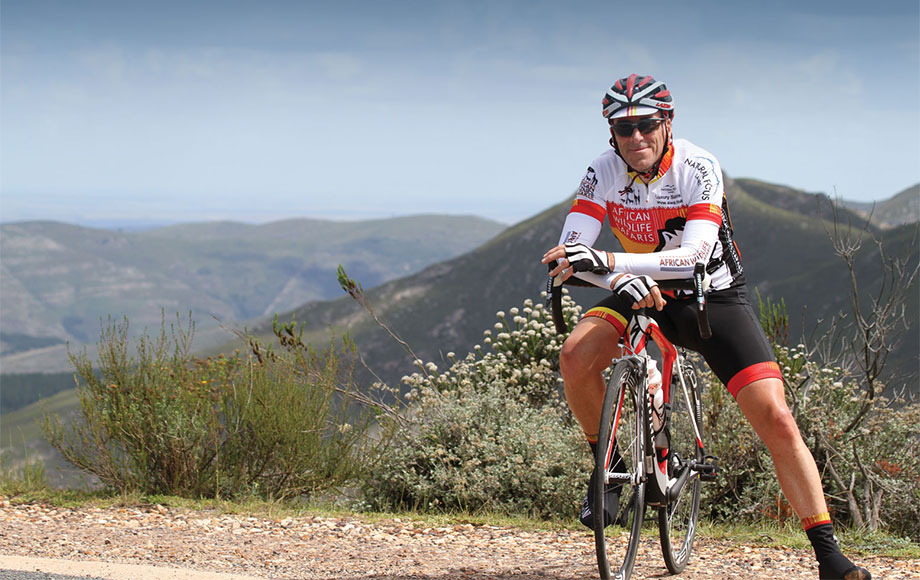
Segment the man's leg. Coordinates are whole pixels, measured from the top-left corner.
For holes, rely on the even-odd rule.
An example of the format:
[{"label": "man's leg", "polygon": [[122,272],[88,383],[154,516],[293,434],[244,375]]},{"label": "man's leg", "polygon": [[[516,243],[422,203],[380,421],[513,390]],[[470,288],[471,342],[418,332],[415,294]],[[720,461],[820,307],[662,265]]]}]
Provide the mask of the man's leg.
[{"label": "man's leg", "polygon": [[[606,386],[602,374],[614,357],[621,355],[618,346],[619,332],[608,322],[598,317],[586,317],[579,322],[564,343],[560,356],[560,367],[563,377],[567,403],[584,431],[593,455],[596,453],[601,410]],[[617,515],[621,484],[608,484],[605,489],[605,522],[612,523]],[[591,492],[595,475],[593,470],[587,493],[584,499],[579,517],[580,521],[589,528],[594,528],[594,507]],[[615,462],[620,460],[615,447]]]},{"label": "man's leg", "polygon": [[565,341],[560,354],[560,370],[563,377],[566,401],[590,442],[596,443],[603,399],[606,387],[602,374],[614,358],[621,355],[618,345],[619,334],[612,324],[600,318],[586,317],[579,322]]},{"label": "man's leg", "polygon": [[802,521],[819,561],[820,578],[837,578],[847,580],[866,580],[870,578],[868,572],[855,566],[841,554],[834,538],[820,477],[813,457],[804,442],[785,400],[783,383],[779,379],[767,378],[752,382],[738,392],[736,399],[743,413],[770,451],[780,485],[786,498]]},{"label": "man's leg", "polygon": [[746,386],[738,393],[737,401],[743,413],[771,453],[780,485],[787,499],[800,519],[826,512],[827,508],[819,474],[813,457],[802,439],[798,428],[785,400],[783,383],[779,380],[770,378],[756,381]]}]

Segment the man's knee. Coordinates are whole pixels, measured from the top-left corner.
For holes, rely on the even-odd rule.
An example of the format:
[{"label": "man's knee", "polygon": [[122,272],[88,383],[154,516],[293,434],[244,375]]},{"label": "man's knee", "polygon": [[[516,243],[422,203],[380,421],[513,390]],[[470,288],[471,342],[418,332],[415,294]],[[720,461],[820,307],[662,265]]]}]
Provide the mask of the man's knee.
[{"label": "man's knee", "polygon": [[802,440],[801,432],[791,411],[785,403],[765,407],[762,412],[761,429],[761,437],[771,450],[780,447],[784,449],[796,448]]},{"label": "man's knee", "polygon": [[571,378],[580,372],[582,372],[585,365],[584,360],[584,348],[580,348],[577,342],[570,337],[563,344],[559,357],[560,370],[564,380]]},{"label": "man's knee", "polygon": [[570,337],[564,343],[559,355],[560,370],[564,380],[568,381],[574,379],[601,373],[609,364],[611,359],[606,354],[599,344],[590,340],[579,340],[575,337]]},{"label": "man's knee", "polygon": [[797,424],[794,417],[785,400],[783,382],[773,379],[763,379],[750,384],[743,388],[738,395],[737,400],[743,411],[757,432],[768,446],[781,445],[787,445],[801,438]]},{"label": "man's knee", "polygon": [[772,427],[773,436],[781,441],[792,441],[801,438],[800,432],[794,417],[787,405],[779,405],[774,408],[769,410],[769,423]]}]

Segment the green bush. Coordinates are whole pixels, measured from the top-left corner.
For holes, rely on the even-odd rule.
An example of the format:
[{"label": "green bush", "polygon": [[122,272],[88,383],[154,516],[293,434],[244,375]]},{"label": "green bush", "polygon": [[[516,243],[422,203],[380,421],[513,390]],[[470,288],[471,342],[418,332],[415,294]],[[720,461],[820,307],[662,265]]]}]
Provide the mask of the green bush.
[{"label": "green bush", "polygon": [[370,410],[354,402],[351,375],[354,363],[353,348],[346,340],[318,354],[296,341],[295,325],[276,328],[279,338],[286,337],[278,354],[251,341],[252,352],[199,359],[190,355],[194,324],[172,325],[168,334],[165,322],[157,338],[143,336],[136,341],[136,355],[128,355],[128,321],[103,326],[97,372],[86,353],[70,355],[78,375],[79,416],[67,425],[60,417],[45,415],[43,427],[49,441],[72,464],[98,476],[102,483],[119,491],[197,497],[236,497],[252,495],[274,498],[313,493],[342,484],[357,474],[368,438]]},{"label": "green bush", "polygon": [[[553,328],[550,314],[543,306],[527,300],[522,309],[512,308],[509,315],[499,311],[495,331],[486,331],[484,341],[492,350],[485,354],[480,346],[460,361],[448,354],[449,369],[439,373],[436,364],[416,361],[420,371],[402,380],[409,389],[409,428],[400,431],[364,486],[365,502],[373,509],[416,509],[426,511],[486,511],[542,517],[572,517],[582,497],[591,462],[583,436],[571,417],[560,393],[561,382],[555,367],[562,341]],[[579,308],[567,296],[563,305],[570,324],[577,320]]]}]

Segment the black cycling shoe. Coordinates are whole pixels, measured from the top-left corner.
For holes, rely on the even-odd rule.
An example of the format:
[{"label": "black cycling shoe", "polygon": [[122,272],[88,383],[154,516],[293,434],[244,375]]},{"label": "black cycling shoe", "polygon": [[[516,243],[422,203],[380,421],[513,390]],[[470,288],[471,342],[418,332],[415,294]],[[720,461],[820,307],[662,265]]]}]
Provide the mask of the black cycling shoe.
[{"label": "black cycling shoe", "polygon": [[865,569],[858,566],[854,566],[845,572],[842,576],[825,571],[819,563],[819,580],[871,580],[871,574]]},{"label": "black cycling shoe", "polygon": [[[604,494],[604,528],[610,525],[615,521],[618,511],[619,497],[622,487],[621,483],[607,484]],[[594,528],[594,510],[592,492],[596,474],[592,472],[587,493],[583,501],[579,518],[582,524],[593,530]]]}]

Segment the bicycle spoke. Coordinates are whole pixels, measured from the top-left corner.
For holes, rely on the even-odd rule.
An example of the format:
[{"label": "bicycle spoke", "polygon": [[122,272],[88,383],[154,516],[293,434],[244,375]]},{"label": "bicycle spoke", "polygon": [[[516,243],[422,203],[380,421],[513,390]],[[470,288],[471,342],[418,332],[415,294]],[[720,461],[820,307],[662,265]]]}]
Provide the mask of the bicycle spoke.
[{"label": "bicycle spoke", "polygon": [[[645,406],[638,403],[642,384],[636,365],[623,361],[615,367],[606,393],[602,414],[596,471],[602,477],[595,477],[595,489],[591,489],[595,508],[595,537],[599,571],[602,579],[626,579],[630,576],[638,550],[645,510],[645,486],[643,473]],[[619,486],[617,507],[610,506],[609,486]],[[605,515],[605,510],[613,512]]]},{"label": "bicycle spoke", "polygon": [[[680,366],[686,383],[681,385],[678,378],[672,386],[671,397],[671,410],[669,424],[670,439],[668,473],[671,478],[690,468],[691,462],[703,460],[703,454],[698,445],[698,435],[701,424],[699,401],[700,395],[698,373],[688,361]],[[660,508],[658,513],[659,531],[664,559],[671,574],[681,573],[689,560],[699,515],[700,488],[701,484],[698,472],[691,471],[678,496],[665,507]]]}]

